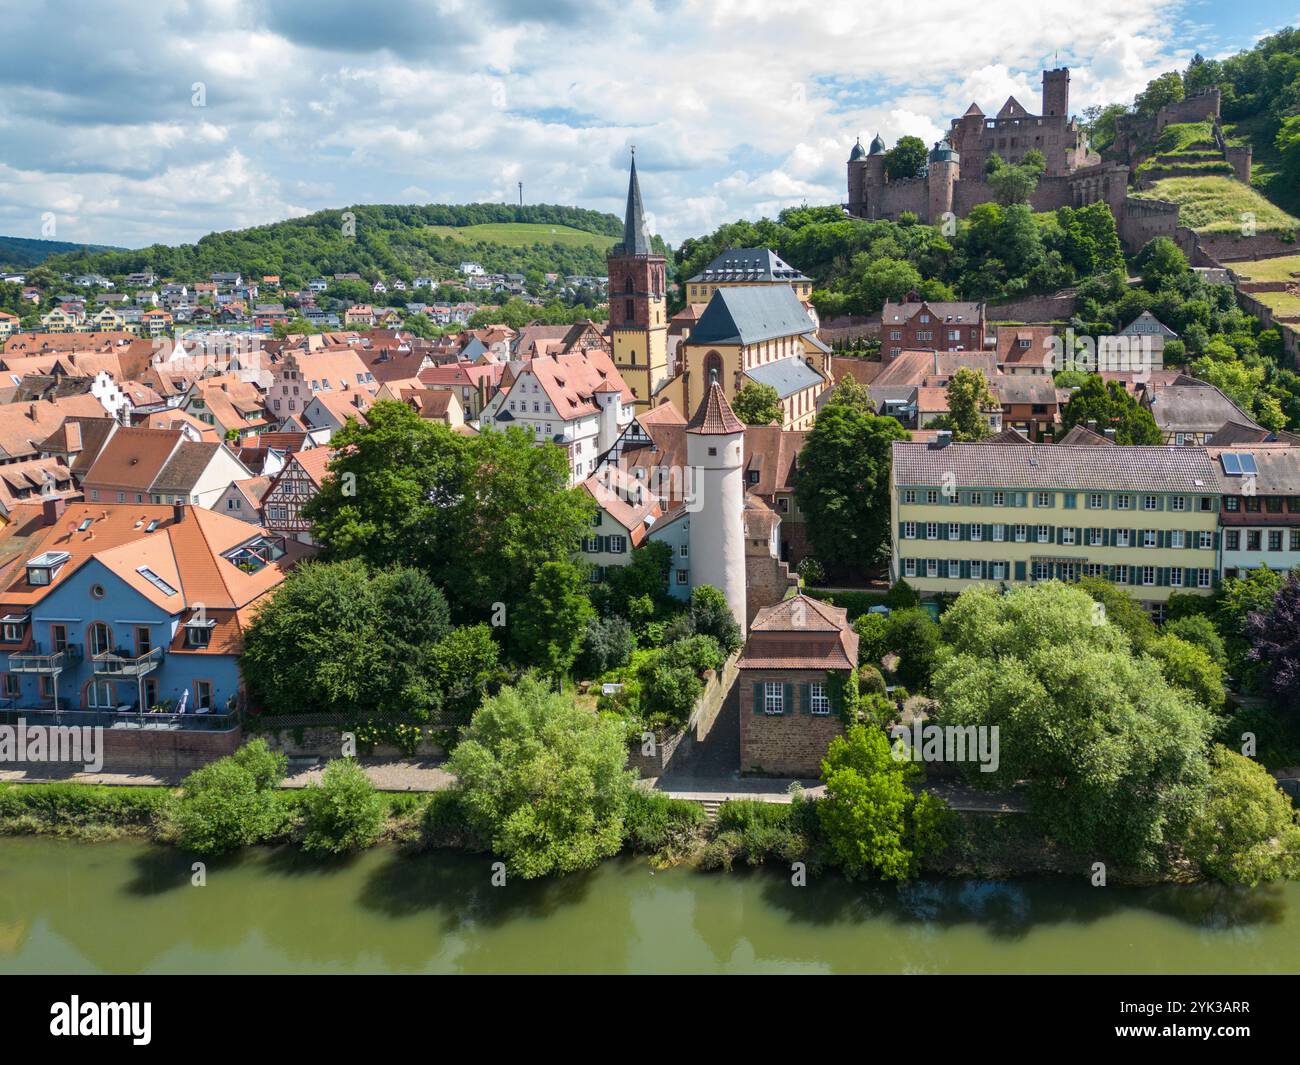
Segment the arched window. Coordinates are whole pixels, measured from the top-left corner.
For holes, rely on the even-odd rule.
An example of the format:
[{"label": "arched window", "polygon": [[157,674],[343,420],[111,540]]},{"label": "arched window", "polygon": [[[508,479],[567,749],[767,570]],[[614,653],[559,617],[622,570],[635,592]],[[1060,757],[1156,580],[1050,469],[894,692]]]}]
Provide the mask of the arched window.
[{"label": "arched window", "polygon": [[716,351],[710,351],[706,356],[704,362],[704,382],[705,388],[714,381],[721,382],[723,370],[723,359]]},{"label": "arched window", "polygon": [[112,648],[112,636],[111,631],[107,625],[101,622],[94,622],[88,630],[88,640],[91,655],[107,653]]},{"label": "arched window", "polygon": [[625,282],[625,293],[630,294],[634,293],[634,288],[633,279],[629,276]]}]

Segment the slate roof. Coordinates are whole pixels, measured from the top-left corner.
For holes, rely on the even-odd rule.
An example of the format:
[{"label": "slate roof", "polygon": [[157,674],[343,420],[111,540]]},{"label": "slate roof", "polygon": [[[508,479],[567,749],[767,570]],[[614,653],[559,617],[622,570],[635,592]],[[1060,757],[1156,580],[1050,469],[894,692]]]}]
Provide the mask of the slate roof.
[{"label": "slate roof", "polygon": [[1159,428],[1166,432],[1191,432],[1212,433],[1231,421],[1250,427],[1258,427],[1256,423],[1215,386],[1202,383],[1194,385],[1175,385],[1158,388],[1150,392],[1149,408]]},{"label": "slate roof", "polygon": [[651,242],[646,221],[634,156],[631,162],[622,243],[614,250],[619,254],[627,256],[648,256],[652,254]]},{"label": "slate roof", "polygon": [[769,385],[774,388],[783,399],[823,382],[824,378],[818,371],[796,356],[792,356],[753,367],[745,371],[744,376],[757,383]]},{"label": "slate roof", "polygon": [[753,282],[794,281],[811,281],[806,275],[783,261],[775,252],[766,248],[743,248],[725,251],[718,256],[702,271],[689,279],[687,283],[748,281]]},{"label": "slate roof", "polygon": [[939,449],[913,442],[893,442],[893,481],[901,486],[935,486],[945,483],[945,477],[951,474],[957,487],[984,488],[1120,491],[1170,491],[1217,493],[1220,485],[1215,466],[1203,448],[1138,446],[1110,447],[1031,444],[955,443]]},{"label": "slate roof", "polygon": [[694,346],[706,344],[752,344],[775,338],[810,333],[816,328],[791,286],[783,285],[755,285],[719,288],[713,294],[706,309],[691,332],[689,343]]}]

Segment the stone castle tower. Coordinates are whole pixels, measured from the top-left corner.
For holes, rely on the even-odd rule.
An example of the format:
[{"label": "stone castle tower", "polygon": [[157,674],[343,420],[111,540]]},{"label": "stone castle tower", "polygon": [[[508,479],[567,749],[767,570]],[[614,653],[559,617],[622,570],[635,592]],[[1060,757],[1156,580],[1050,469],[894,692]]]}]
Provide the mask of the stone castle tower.
[{"label": "stone castle tower", "polygon": [[614,363],[633,392],[638,410],[653,406],[654,393],[668,380],[666,290],[666,259],[653,252],[633,154],[630,172],[622,242],[612,247],[607,257],[609,314]]},{"label": "stone castle tower", "polygon": [[746,578],[746,549],[744,531],[744,450],[745,426],[734,413],[719,383],[714,379],[693,418],[686,424],[687,462],[693,474],[693,504],[689,518],[689,546],[692,585],[710,584],[722,592],[744,635],[747,622]]}]

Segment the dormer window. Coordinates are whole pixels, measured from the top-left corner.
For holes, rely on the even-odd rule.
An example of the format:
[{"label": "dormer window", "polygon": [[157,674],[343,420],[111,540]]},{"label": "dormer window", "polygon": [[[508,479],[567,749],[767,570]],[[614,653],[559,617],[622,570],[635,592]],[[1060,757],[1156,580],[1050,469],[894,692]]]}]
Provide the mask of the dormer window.
[{"label": "dormer window", "polygon": [[3,639],[5,643],[18,643],[24,638],[26,626],[30,615],[16,615],[12,614],[0,617],[0,623],[3,627]]},{"label": "dormer window", "polygon": [[46,586],[52,583],[63,566],[70,559],[70,555],[66,552],[47,551],[33,557],[27,564],[27,575],[29,584],[35,586]]},{"label": "dormer window", "polygon": [[205,648],[210,647],[212,632],[215,627],[215,620],[201,616],[197,616],[185,623],[185,646],[189,648]]}]

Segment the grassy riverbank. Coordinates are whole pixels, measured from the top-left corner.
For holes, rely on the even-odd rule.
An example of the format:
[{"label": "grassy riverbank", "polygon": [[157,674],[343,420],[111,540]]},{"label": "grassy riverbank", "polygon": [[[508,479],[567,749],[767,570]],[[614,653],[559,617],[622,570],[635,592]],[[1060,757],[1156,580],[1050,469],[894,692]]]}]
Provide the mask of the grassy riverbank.
[{"label": "grassy riverbank", "polygon": [[[706,872],[803,863],[814,876],[834,867],[820,828],[814,802],[774,803],[735,800],[722,805],[715,822],[708,822],[699,804],[654,793],[637,792],[624,825],[624,853],[644,855],[658,868],[684,866]],[[0,784],[0,835],[41,835],[92,843],[133,837],[166,846],[179,846],[176,812],[180,788],[54,784]],[[1031,874],[1086,876],[1091,862],[1054,845],[1023,815],[956,814],[944,849],[921,863],[924,874],[1001,880]],[[487,853],[491,845],[471,834],[452,792],[382,794],[384,821],[374,845],[395,845],[412,854],[444,849]],[[259,842],[301,846],[304,836],[304,791],[278,791],[272,795],[274,827]],[[1183,882],[1191,878],[1185,869],[1154,877],[1111,867],[1110,880],[1125,883]]]}]

